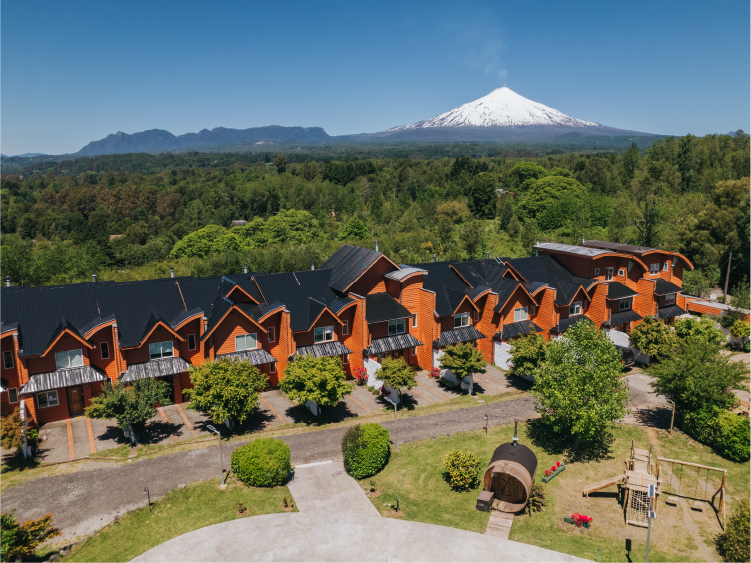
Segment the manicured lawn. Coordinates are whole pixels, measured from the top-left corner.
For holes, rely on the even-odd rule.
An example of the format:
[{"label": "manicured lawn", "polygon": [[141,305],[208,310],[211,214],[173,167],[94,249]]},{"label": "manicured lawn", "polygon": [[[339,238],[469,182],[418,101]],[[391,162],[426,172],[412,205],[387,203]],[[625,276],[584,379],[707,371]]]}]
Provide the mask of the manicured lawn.
[{"label": "manicured lawn", "polygon": [[[541,513],[515,517],[510,539],[594,560],[600,548],[600,561],[643,560],[647,529],[626,525],[615,486],[584,499],[582,491],[583,486],[623,473],[633,438],[637,448],[647,449],[652,441],[655,455],[728,469],[727,491],[730,502],[749,496],[749,463],[737,464],[724,459],[676,430],[671,438],[665,431],[622,425],[614,433],[615,440],[607,452],[594,455],[595,460],[567,462],[567,467],[549,483],[543,485],[548,507]],[[397,499],[406,519],[459,528],[482,533],[490,516],[474,509],[479,490],[462,493],[452,492],[443,478],[442,456],[453,448],[468,449],[480,457],[486,467],[496,446],[511,440],[514,425],[492,428],[488,436],[482,431],[400,445],[400,453],[394,451],[387,467],[372,479],[381,494],[372,500],[377,509],[387,514]],[[711,540],[721,529],[714,512],[706,502],[703,512],[692,511],[683,501],[678,507],[666,507],[664,493],[659,500],[657,520],[653,522],[650,550],[650,561],[709,561],[718,559]],[[538,458],[537,484],[546,470],[558,460],[567,461],[554,445],[545,445],[546,435],[533,439],[528,433],[531,428],[522,423],[519,434],[521,441],[535,452]],[[685,468],[681,484],[685,495],[704,497],[705,471],[696,485],[696,472]],[[562,522],[563,517],[570,516],[575,511],[594,517],[592,529],[586,530]],[[671,492],[670,467],[663,464],[663,491]],[[711,476],[706,492],[709,498],[720,485],[719,477]],[[673,490],[677,482],[677,474],[672,481]],[[370,486],[367,478],[362,486]],[[726,509],[729,517],[731,503]]]},{"label": "manicured lawn", "polygon": [[230,477],[225,491],[219,488],[219,479],[200,482],[173,491],[153,502],[151,512],[145,506],[123,516],[119,522],[110,524],[75,548],[64,561],[94,562],[99,561],[128,561],[140,554],[172,538],[199,528],[239,518],[237,514],[239,501],[244,503],[247,509],[245,516],[252,516],[282,512],[283,497],[292,498],[287,486],[268,489],[245,487]]}]

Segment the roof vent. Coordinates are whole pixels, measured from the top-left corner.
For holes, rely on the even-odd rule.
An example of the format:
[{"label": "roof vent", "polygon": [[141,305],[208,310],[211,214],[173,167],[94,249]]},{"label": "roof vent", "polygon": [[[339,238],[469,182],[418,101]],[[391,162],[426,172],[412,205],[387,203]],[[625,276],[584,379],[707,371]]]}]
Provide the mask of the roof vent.
[{"label": "roof vent", "polygon": [[243,271],[246,275],[248,272],[248,270],[247,263],[248,262],[244,263],[244,269]]},{"label": "roof vent", "polygon": [[311,270],[315,270],[315,264],[313,259],[311,262]]},{"label": "roof vent", "polygon": [[5,280],[6,284],[6,287],[11,287],[11,283],[10,276],[6,276]]},{"label": "roof vent", "polygon": [[95,284],[97,281],[97,274],[93,274],[92,276],[92,280]]},{"label": "roof vent", "polygon": [[170,277],[173,278],[175,277],[174,267],[170,267]]},{"label": "roof vent", "polygon": [[489,251],[486,251],[485,254],[485,258],[488,259],[489,259],[489,255],[490,255]]},{"label": "roof vent", "polygon": [[433,253],[433,261],[435,264],[437,256],[436,253]]},{"label": "roof vent", "polygon": [[379,247],[377,239],[375,242],[375,251],[377,252],[379,251]]}]

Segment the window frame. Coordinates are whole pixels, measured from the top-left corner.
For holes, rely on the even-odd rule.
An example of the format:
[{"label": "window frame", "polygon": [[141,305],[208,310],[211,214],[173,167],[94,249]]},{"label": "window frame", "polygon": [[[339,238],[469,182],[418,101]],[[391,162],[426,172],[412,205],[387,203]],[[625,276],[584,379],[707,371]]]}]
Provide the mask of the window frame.
[{"label": "window frame", "polygon": [[349,363],[349,354],[344,354],[340,357],[342,357],[342,364],[344,365],[348,365]]},{"label": "window frame", "polygon": [[670,261],[665,261],[663,267],[663,272],[667,272],[669,271],[669,267]]},{"label": "window frame", "polygon": [[[577,316],[583,314],[583,302],[581,301],[573,301],[569,306],[569,316]],[[579,313],[575,312],[577,309],[578,308]],[[573,310],[574,312],[571,311]]]},{"label": "window frame", "polygon": [[275,333],[275,328],[274,326],[270,326],[268,327],[267,328],[267,333],[268,343],[274,343],[276,342]]},{"label": "window frame", "polygon": [[[37,404],[40,409],[44,408],[48,408],[52,407],[59,406],[59,400],[58,391],[56,390],[52,390],[37,392]],[[49,398],[54,395],[55,404],[50,404]],[[45,397],[45,402],[44,407],[40,400],[41,395]]]},{"label": "window frame", "polygon": [[625,269],[623,268],[619,268],[618,271],[618,277],[625,277]]},{"label": "window frame", "polygon": [[[405,319],[396,319],[388,321],[388,336],[392,336],[406,333],[406,324]],[[401,324],[401,331],[398,330],[400,322]],[[392,326],[394,327],[394,331],[392,333]]]},{"label": "window frame", "polygon": [[[454,315],[454,328],[462,328],[470,326],[470,316],[468,312],[463,313],[459,313]],[[463,319],[468,319],[465,325]],[[457,326],[457,320],[461,321]]]},{"label": "window frame", "polygon": [[270,362],[270,372],[271,374],[275,374],[276,372],[276,362]]},{"label": "window frame", "polygon": [[606,267],[605,281],[612,281],[613,277],[614,268],[612,267]]},{"label": "window frame", "polygon": [[[632,309],[632,305],[633,297],[629,297],[624,299],[619,300],[619,311],[623,311]],[[627,304],[626,308],[623,304]]]},{"label": "window frame", "polygon": [[415,357],[417,356],[417,353],[416,346],[411,348],[411,355]]},{"label": "window frame", "polygon": [[412,328],[416,328],[418,326],[417,323],[417,313],[413,313],[412,316],[412,325],[411,323]]},{"label": "window frame", "polygon": [[[14,404],[19,402],[18,389],[16,388],[8,388],[9,404]],[[15,396],[15,400],[14,401],[11,394],[11,390]]]},{"label": "window frame", "polygon": [[[258,333],[247,333],[243,334],[235,335],[235,352],[238,352],[258,349]],[[246,346],[247,344],[247,339],[249,336],[253,336],[255,341],[256,346],[252,348],[246,347],[239,349],[238,346],[238,338],[243,338]]]},{"label": "window frame", "polygon": [[[193,351],[197,349],[196,342],[196,335],[194,334],[188,334],[187,336],[188,348],[189,351]],[[191,338],[192,340],[192,346],[191,343]]]},{"label": "window frame", "polygon": [[[529,315],[528,306],[523,306],[525,307],[514,308],[513,313],[514,311],[514,322],[520,322],[529,319]],[[521,318],[517,319],[517,311],[524,311],[524,318]]]},{"label": "window frame", "polygon": [[479,322],[480,311],[473,311],[472,315],[473,317],[473,321],[475,322]]},{"label": "window frame", "polygon": [[[174,341],[170,340],[166,341],[155,342],[149,343],[149,361],[153,360],[160,359],[175,357],[174,345]],[[152,346],[156,345],[160,345],[160,353],[159,357],[155,357],[155,355],[152,351]],[[165,355],[163,345],[169,343],[170,345],[170,355]]]},{"label": "window frame", "polygon": [[600,268],[595,268],[594,273],[595,276],[598,276],[600,273]]},{"label": "window frame", "polygon": [[[13,352],[10,350],[6,350],[4,351],[3,352],[3,368],[6,369],[14,369],[15,366],[14,361]],[[10,359],[10,367],[8,364],[6,359]]]},{"label": "window frame", "polygon": [[[56,370],[65,369],[70,369],[78,367],[83,367],[85,364],[82,349],[73,349],[71,350],[61,351],[55,353],[55,358]],[[78,356],[81,362],[80,365],[72,365],[70,360],[70,356],[71,352],[78,352]],[[62,356],[61,355],[66,353],[68,361],[68,366],[59,366],[58,356]]]},{"label": "window frame", "polygon": [[[109,344],[110,343],[106,341],[102,341],[101,343],[100,341],[100,358],[103,360],[110,359]],[[106,354],[105,356],[105,352],[106,350]]]},{"label": "window frame", "polygon": [[[329,326],[317,327],[314,328],[314,344],[322,343],[326,342],[330,342],[334,340],[334,329],[333,325],[327,325]],[[318,338],[319,330],[322,337],[320,340]],[[330,335],[330,338],[326,338],[327,334]]]},{"label": "window frame", "polygon": [[659,275],[660,271],[660,264],[658,263],[651,263],[650,266],[650,275]]},{"label": "window frame", "polygon": [[343,336],[348,336],[349,334],[349,329],[348,320],[344,319],[346,320],[341,321],[343,322],[341,330]]},{"label": "window frame", "polygon": [[666,306],[675,304],[677,300],[677,296],[676,292],[671,294],[666,294],[665,299],[665,304]]}]

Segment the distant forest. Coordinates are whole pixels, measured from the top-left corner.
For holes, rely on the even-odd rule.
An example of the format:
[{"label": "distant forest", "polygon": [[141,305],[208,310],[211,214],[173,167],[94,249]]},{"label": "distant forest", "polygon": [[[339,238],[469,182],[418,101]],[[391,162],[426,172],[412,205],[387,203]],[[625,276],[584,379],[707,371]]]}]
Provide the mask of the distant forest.
[{"label": "distant forest", "polygon": [[[379,248],[402,263],[475,257],[529,255],[536,240],[578,244],[584,237],[680,250],[698,267],[687,279],[687,290],[697,293],[720,284],[732,252],[731,286],[740,283],[749,266],[749,136],[740,130],[733,135],[666,137],[641,150],[635,142],[625,150],[581,152],[560,145],[531,147],[487,144],[345,148],[303,151],[236,153],[131,154],[44,162],[15,158],[17,169],[0,176],[1,244],[0,269],[15,284],[37,285],[86,281],[96,272],[100,279],[133,280],[167,276],[172,266],[178,275],[216,275],[248,270],[274,272],[306,269],[320,264],[343,242]],[[3,159],[4,171],[14,159]],[[248,224],[232,226],[239,219]]]}]

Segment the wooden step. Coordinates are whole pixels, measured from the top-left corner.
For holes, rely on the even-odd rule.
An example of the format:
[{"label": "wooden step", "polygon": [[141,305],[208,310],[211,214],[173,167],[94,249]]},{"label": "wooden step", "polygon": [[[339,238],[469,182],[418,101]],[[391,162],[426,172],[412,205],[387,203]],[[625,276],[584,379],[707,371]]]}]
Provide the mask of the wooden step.
[{"label": "wooden step", "polygon": [[490,519],[486,528],[485,534],[504,539],[508,539],[513,522],[514,514],[496,510],[492,510]]}]

